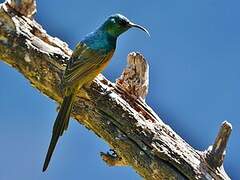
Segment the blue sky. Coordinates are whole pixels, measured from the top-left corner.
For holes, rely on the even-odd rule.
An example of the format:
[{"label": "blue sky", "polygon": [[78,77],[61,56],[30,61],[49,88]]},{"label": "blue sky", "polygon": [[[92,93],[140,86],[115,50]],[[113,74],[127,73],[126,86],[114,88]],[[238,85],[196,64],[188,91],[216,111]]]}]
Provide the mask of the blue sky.
[{"label": "blue sky", "polygon": [[[194,0],[146,1],[113,1],[108,0],[100,1],[89,0],[84,2],[74,0],[52,1],[42,0],[37,2],[37,11],[36,20],[52,35],[58,37],[68,43],[71,48],[86,34],[92,31],[110,15],[116,13],[120,13],[128,17],[133,21],[147,27],[151,34],[151,39],[139,30],[131,30],[120,37],[116,52],[111,63],[103,74],[109,79],[113,81],[119,76],[126,64],[126,55],[132,51],[139,51],[145,55],[150,65],[150,87],[147,102],[163,119],[167,123],[191,145],[198,150],[203,150],[213,143],[222,121],[227,120],[233,124],[233,131],[229,141],[224,167],[232,179],[237,179],[240,165],[240,158],[239,154],[240,144],[239,138],[240,120],[240,27],[239,23],[240,15],[239,10],[240,2],[236,0],[227,1],[223,0],[204,0],[198,1]],[[71,121],[68,130],[61,139],[57,147],[47,172],[41,172],[43,162],[50,138],[52,126],[56,116],[56,104],[37,90],[31,87],[24,77],[4,63],[0,62],[0,93],[1,97],[0,106],[1,121],[0,126],[0,141],[1,145],[0,162],[0,179],[7,180],[18,179],[45,180],[56,179],[60,180],[71,179],[119,179],[133,180],[141,178],[130,168],[110,168],[106,166],[99,156],[99,152],[108,150],[108,146],[103,141],[74,121]]]}]

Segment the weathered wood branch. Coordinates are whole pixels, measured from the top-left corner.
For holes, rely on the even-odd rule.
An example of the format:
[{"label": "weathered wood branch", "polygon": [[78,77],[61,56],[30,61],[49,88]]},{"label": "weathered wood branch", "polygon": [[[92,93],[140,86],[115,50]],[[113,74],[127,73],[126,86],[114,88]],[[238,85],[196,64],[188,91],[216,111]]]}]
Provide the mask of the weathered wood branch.
[{"label": "weathered wood branch", "polygon": [[136,98],[140,98],[144,100],[148,92],[149,76],[149,66],[147,62],[143,56],[139,53],[137,53],[133,52],[128,55],[127,61],[128,65],[124,70],[121,76],[116,81],[116,85],[118,86]]},{"label": "weathered wood branch", "polygon": [[212,168],[219,169],[223,168],[223,163],[226,152],[226,148],[229,136],[230,136],[232,129],[232,128],[231,124],[226,121],[224,121],[221,126],[218,134],[213,145],[211,147],[210,145],[208,149],[206,152],[206,160],[208,163]]},{"label": "weathered wood branch", "polygon": [[36,12],[36,1],[34,0],[7,0],[8,5],[12,7],[16,12],[29,18],[33,18],[33,17]]},{"label": "weathered wood branch", "polygon": [[[73,108],[72,117],[106,141],[116,154],[102,154],[103,159],[107,162],[109,157],[113,161],[112,165],[127,165],[131,166],[144,178],[149,180],[170,179],[229,179],[222,168],[213,167],[209,162],[205,152],[197,151],[188,144],[180,137],[154,113],[152,109],[143,100],[146,95],[148,86],[148,66],[139,54],[131,54],[128,61],[130,62],[129,66],[121,78],[117,81],[117,85],[109,81],[100,75],[96,78],[89,88],[85,88],[80,91],[77,97]],[[39,24],[33,20],[31,20],[34,8],[25,14],[20,10],[26,8],[23,2],[32,2],[31,1],[15,1],[23,3],[15,7],[13,0],[0,5],[0,57],[3,61],[16,69],[26,77],[32,85],[42,93],[59,103],[63,100],[59,88],[66,62],[69,58],[72,52],[64,42],[47,34]],[[133,79],[127,77],[134,77]],[[84,95],[87,94],[89,98]]]}]

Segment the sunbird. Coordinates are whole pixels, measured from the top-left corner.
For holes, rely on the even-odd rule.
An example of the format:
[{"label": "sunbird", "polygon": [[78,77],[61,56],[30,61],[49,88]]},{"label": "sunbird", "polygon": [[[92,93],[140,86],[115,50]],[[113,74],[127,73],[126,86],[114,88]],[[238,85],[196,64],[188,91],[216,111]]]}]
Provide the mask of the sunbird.
[{"label": "sunbird", "polygon": [[77,93],[77,91],[85,85],[90,83],[107,65],[112,57],[116,47],[117,38],[123,33],[133,27],[138,28],[144,31],[149,35],[149,32],[143,27],[137,24],[133,23],[124,16],[120,14],[115,14],[107,18],[104,23],[93,32],[85,36],[77,45],[72,54],[70,59],[68,60],[66,69],[63,76],[61,84],[62,84],[64,96],[63,101],[53,127],[51,140],[45,160],[43,167],[43,172],[47,169],[54,150],[56,145],[59,138],[67,128],[69,123],[70,115],[72,110],[74,99]]}]

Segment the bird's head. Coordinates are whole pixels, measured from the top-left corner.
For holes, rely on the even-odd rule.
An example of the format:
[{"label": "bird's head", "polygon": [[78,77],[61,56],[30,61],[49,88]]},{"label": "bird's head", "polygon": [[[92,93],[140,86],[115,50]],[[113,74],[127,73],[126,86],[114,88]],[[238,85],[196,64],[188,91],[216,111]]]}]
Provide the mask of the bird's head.
[{"label": "bird's head", "polygon": [[117,37],[129,29],[135,27],[140,29],[147,33],[149,36],[149,32],[143,27],[137,24],[133,23],[124,16],[120,14],[114,14],[116,15],[111,15],[104,23],[101,28],[105,31],[111,35],[115,37]]}]

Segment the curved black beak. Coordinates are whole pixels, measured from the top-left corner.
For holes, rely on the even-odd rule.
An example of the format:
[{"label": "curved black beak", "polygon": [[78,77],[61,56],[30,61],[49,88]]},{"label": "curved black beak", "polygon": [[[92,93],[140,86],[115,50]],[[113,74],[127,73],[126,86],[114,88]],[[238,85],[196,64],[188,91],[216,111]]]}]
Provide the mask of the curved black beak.
[{"label": "curved black beak", "polygon": [[130,24],[129,22],[130,27],[134,27],[140,29],[148,34],[149,38],[150,36],[150,34],[147,29],[142,26],[141,26],[137,24],[135,24],[131,22]]}]

